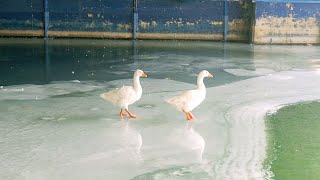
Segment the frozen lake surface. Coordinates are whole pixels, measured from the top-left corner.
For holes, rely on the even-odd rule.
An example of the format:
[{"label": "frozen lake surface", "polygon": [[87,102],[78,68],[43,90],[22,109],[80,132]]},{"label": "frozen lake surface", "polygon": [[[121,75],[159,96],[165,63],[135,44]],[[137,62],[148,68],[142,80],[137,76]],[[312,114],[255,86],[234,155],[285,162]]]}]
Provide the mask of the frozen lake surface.
[{"label": "frozen lake surface", "polygon": [[[77,40],[52,40],[49,44],[49,54],[45,52],[40,40],[16,40],[3,50],[0,59],[1,68],[0,93],[0,179],[172,179],[261,179],[272,178],[272,173],[263,168],[267,145],[264,118],[268,112],[275,111],[282,106],[293,103],[320,99],[320,58],[320,47],[292,46],[253,46],[241,44],[227,44],[210,42],[182,41],[140,41],[134,50],[128,41]],[[118,117],[119,109],[99,97],[101,93],[123,85],[131,85],[133,70],[141,67],[149,76],[140,80],[144,91],[142,97],[136,104],[130,106],[130,110],[138,115],[137,119],[122,118]],[[216,77],[205,81],[207,91],[206,100],[192,112],[198,119],[189,122],[185,120],[185,115],[166,103],[164,99],[180,93],[184,90],[195,88],[196,74],[205,68]],[[0,41],[0,46],[5,46],[6,39]],[[23,53],[16,54],[17,49]]]}]

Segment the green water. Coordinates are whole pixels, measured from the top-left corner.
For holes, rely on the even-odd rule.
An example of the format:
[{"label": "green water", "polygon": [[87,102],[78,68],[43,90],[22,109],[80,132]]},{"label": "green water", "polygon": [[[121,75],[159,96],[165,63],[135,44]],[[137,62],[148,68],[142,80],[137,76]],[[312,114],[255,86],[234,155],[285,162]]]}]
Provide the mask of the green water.
[{"label": "green water", "polygon": [[269,139],[268,158],[266,162],[267,166],[271,167],[271,170],[274,174],[274,179],[285,180],[315,180],[320,178],[320,111],[319,113],[320,106],[320,102],[314,102],[310,103],[306,103],[289,106],[282,108],[276,113],[268,117],[266,122]]}]

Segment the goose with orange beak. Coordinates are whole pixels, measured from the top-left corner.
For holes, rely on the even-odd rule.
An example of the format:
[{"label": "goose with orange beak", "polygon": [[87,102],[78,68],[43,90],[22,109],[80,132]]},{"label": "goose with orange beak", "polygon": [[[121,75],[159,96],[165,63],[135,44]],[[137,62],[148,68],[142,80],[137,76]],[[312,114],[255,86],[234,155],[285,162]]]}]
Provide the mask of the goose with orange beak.
[{"label": "goose with orange beak", "polygon": [[203,80],[206,76],[211,78],[214,76],[205,70],[204,70],[199,73],[197,80],[197,89],[193,90],[189,90],[178,96],[173,97],[166,100],[168,103],[173,105],[180,111],[184,112],[186,115],[187,120],[191,120],[196,118],[194,116],[191,112],[194,108],[198,106],[205,99],[206,93],[206,89]]},{"label": "goose with orange beak", "polygon": [[136,118],[137,116],[133,114],[129,111],[128,106],[134,103],[140,99],[142,94],[142,88],[140,82],[140,77],[147,77],[147,76],[142,70],[138,69],[134,72],[133,81],[133,86],[124,86],[120,88],[115,89],[105,93],[101,93],[100,97],[112,103],[112,104],[121,108],[119,115],[122,117],[125,116],[129,116],[132,118]]}]

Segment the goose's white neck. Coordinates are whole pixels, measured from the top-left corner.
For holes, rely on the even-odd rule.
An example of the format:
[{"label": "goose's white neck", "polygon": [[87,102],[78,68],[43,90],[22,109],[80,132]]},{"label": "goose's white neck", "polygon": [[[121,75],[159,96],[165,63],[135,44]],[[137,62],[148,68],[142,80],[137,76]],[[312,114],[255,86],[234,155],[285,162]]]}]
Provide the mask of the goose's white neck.
[{"label": "goose's white neck", "polygon": [[207,90],[205,88],[204,81],[203,83],[204,76],[203,75],[199,75],[197,79],[197,85],[199,90],[205,90],[203,91]]},{"label": "goose's white neck", "polygon": [[141,91],[142,89],[140,82],[140,76],[138,75],[134,75],[133,82],[133,86],[136,92],[137,91]]}]

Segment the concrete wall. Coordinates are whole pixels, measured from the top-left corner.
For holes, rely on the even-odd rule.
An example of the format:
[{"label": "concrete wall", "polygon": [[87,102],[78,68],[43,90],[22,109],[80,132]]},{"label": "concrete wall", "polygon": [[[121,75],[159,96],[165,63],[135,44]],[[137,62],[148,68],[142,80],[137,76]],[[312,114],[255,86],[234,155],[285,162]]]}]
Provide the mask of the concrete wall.
[{"label": "concrete wall", "polygon": [[[224,27],[224,0],[156,0],[150,1],[144,0],[140,0],[138,4],[138,24],[137,39],[191,39],[214,40],[223,40]],[[128,39],[132,38],[133,10],[133,0],[120,0],[122,1],[108,0],[48,0],[49,10],[49,36],[54,37],[82,37],[105,38],[121,38]],[[44,15],[43,0],[0,0],[0,36],[43,36],[44,22],[43,23]],[[227,39],[235,41],[247,41],[251,37],[250,28],[252,5],[251,0],[242,0],[240,1],[228,1],[228,24],[229,28]]]},{"label": "concrete wall", "polygon": [[275,2],[270,0],[260,0],[256,2],[255,9],[255,20],[254,31],[253,35],[254,43],[259,44],[311,44],[320,43],[320,1],[297,0],[293,1],[291,0],[283,1],[279,0]]}]

